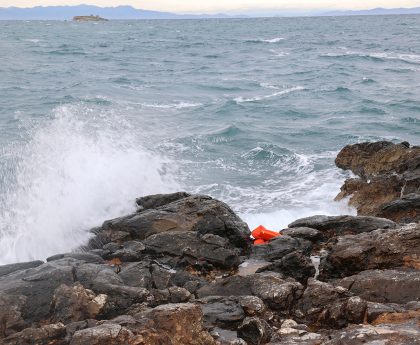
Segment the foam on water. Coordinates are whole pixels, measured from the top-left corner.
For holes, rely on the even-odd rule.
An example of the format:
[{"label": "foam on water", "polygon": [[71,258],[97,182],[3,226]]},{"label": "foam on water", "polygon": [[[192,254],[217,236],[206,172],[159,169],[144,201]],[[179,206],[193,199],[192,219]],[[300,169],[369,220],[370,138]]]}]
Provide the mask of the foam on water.
[{"label": "foam on water", "polygon": [[234,98],[234,101],[238,103],[251,102],[255,102],[279,96],[285,95],[289,93],[297,91],[304,90],[305,88],[301,86],[295,86],[297,87],[293,87],[286,89],[267,95],[258,96],[247,98],[242,96]]},{"label": "foam on water", "polygon": [[7,186],[0,198],[0,264],[37,259],[44,259],[50,255],[62,252],[67,252],[86,242],[89,236],[88,229],[101,224],[104,220],[122,215],[134,210],[134,201],[136,197],[152,193],[173,191],[179,189],[168,169],[168,161],[143,147],[141,141],[134,133],[129,124],[115,114],[98,112],[80,105],[59,107],[55,111],[52,118],[35,125],[32,123],[27,130],[29,140],[24,144],[3,148],[3,155],[13,157],[3,177],[2,185]]}]

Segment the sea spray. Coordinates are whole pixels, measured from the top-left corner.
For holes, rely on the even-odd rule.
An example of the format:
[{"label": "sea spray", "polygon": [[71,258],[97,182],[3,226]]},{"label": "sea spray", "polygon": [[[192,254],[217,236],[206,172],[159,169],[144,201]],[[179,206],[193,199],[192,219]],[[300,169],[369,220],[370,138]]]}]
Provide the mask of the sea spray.
[{"label": "sea spray", "polygon": [[178,189],[170,171],[175,166],[172,162],[144,148],[138,134],[138,128],[135,132],[126,121],[111,112],[98,111],[80,104],[75,106],[63,106],[56,108],[51,119],[37,123],[25,124],[28,139],[24,143],[3,148],[3,155],[12,157],[3,173],[2,180],[4,189],[0,199],[0,264],[37,259],[44,259],[50,255],[70,251],[86,242],[89,237],[88,229],[101,224],[104,220],[122,215],[133,211],[135,198],[142,195],[160,192],[169,192]]}]

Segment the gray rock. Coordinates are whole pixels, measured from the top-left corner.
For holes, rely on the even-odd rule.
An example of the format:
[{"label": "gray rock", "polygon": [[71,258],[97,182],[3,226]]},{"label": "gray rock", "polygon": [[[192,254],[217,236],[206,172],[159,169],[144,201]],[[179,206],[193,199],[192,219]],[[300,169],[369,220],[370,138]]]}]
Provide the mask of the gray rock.
[{"label": "gray rock", "polygon": [[321,240],[322,238],[322,232],[318,230],[312,228],[306,227],[296,227],[292,228],[288,228],[281,231],[281,234],[287,236],[300,238],[313,242],[317,242]]},{"label": "gray rock", "polygon": [[19,263],[4,265],[0,266],[0,277],[7,275],[14,272],[31,268],[34,268],[39,266],[43,264],[43,262],[38,260],[39,261],[33,261],[29,262]]},{"label": "gray rock", "polygon": [[303,239],[290,237],[291,236],[278,236],[270,241],[266,244],[259,245],[253,246],[252,251],[251,258],[269,261],[273,261],[278,259],[282,259],[285,255],[295,251],[299,251],[308,256],[312,248],[312,244],[308,241]]},{"label": "gray rock", "polygon": [[245,317],[245,314],[243,309],[235,298],[219,297],[209,297],[198,300],[198,301],[202,310],[204,319],[204,323],[208,329],[216,326],[225,329],[236,330],[237,328]]},{"label": "gray rock", "polygon": [[396,303],[403,304],[412,301],[420,301],[420,270],[407,268],[403,269],[399,269],[385,270],[368,270],[360,273],[343,279],[338,282],[338,285],[347,288],[353,293],[368,301],[383,303]]},{"label": "gray rock", "polygon": [[158,208],[187,197],[190,197],[191,195],[185,192],[177,192],[170,194],[161,194],[151,195],[143,197],[136,199],[136,203],[139,207],[140,211],[148,209],[154,209]]},{"label": "gray rock", "polygon": [[238,336],[244,339],[249,344],[256,345],[265,344],[270,341],[272,332],[270,327],[266,321],[255,317],[247,317],[239,327],[238,330]]}]

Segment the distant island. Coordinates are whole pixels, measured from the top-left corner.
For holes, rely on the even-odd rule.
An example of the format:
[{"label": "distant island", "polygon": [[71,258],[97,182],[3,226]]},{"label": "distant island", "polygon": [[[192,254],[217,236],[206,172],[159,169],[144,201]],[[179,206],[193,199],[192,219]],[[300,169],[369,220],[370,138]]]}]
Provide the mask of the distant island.
[{"label": "distant island", "polygon": [[90,15],[88,16],[75,16],[73,17],[73,21],[96,21],[94,22],[101,21],[108,21],[108,19],[103,18],[97,15]]}]

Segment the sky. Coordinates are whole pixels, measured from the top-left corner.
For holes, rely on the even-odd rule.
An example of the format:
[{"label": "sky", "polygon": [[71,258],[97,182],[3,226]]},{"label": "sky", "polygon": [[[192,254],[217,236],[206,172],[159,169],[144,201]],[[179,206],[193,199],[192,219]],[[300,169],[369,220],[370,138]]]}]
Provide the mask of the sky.
[{"label": "sky", "polygon": [[308,10],[367,9],[379,7],[389,8],[402,7],[416,7],[420,6],[420,0],[343,0],[339,1],[335,0],[142,0],[37,0],[0,0],[0,7],[8,7],[12,6],[21,7],[27,7],[57,5],[71,5],[88,4],[97,5],[102,7],[124,5],[130,5],[136,8],[152,10],[176,12],[181,13],[205,13],[228,12],[236,12],[258,10]]}]

